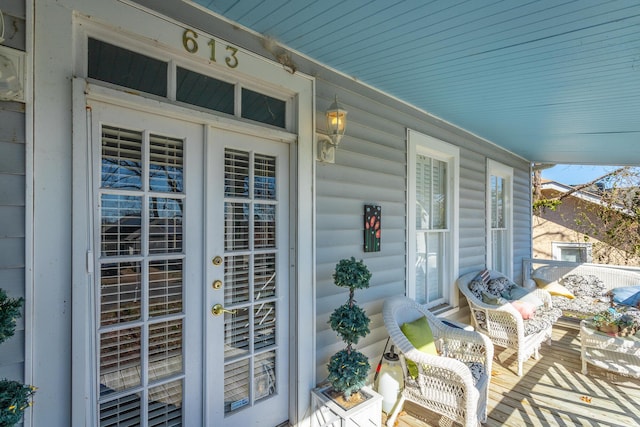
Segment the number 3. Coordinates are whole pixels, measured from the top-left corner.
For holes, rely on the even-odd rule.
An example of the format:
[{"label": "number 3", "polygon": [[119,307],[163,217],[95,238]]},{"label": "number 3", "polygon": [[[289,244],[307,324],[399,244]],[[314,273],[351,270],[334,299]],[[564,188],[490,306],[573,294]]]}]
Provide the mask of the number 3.
[{"label": "number 3", "polygon": [[227,46],[226,49],[227,51],[231,52],[231,53],[230,57],[225,58],[226,65],[230,68],[236,68],[238,65],[238,58],[236,57],[236,53],[239,52],[237,48],[231,46]]}]

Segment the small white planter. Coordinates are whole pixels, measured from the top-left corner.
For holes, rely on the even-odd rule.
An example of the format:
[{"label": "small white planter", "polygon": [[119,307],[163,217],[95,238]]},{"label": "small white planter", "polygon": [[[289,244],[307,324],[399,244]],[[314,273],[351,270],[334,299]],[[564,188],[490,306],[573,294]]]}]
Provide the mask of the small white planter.
[{"label": "small white planter", "polygon": [[361,388],[361,392],[369,396],[367,400],[348,410],[343,408],[324,393],[330,386],[316,388],[312,390],[312,406],[311,423],[312,427],[359,427],[363,426],[372,427],[380,427],[382,414],[382,396],[368,387]]}]

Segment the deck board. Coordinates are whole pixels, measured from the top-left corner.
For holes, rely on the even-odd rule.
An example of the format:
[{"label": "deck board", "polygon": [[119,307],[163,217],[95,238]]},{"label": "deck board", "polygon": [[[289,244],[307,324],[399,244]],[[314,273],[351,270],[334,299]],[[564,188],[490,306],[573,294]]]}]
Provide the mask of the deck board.
[{"label": "deck board", "polygon": [[[544,344],[540,352],[540,360],[531,359],[524,363],[522,378],[516,376],[517,362],[513,351],[496,348],[489,399],[487,427],[508,426],[591,426],[602,426],[623,427],[640,426],[640,380],[626,377],[591,366],[587,375],[581,373],[579,330],[564,326],[555,326],[552,346]],[[407,403],[397,422],[398,427],[458,426],[418,406]]]}]

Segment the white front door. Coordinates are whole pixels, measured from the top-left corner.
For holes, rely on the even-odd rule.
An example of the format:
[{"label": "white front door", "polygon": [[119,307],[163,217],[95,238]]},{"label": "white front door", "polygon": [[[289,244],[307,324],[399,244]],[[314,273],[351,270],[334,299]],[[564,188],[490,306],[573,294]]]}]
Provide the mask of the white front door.
[{"label": "white front door", "polygon": [[93,102],[91,128],[93,179],[94,316],[96,418],[100,426],[214,426],[275,425],[288,419],[288,267],[289,263],[288,212],[288,145],[137,110]]},{"label": "white front door", "polygon": [[211,128],[207,143],[207,170],[205,208],[207,247],[208,300],[211,309],[207,323],[206,341],[207,351],[207,424],[223,426],[274,426],[288,419],[288,358],[289,324],[288,320],[289,210],[289,173],[288,144]]}]

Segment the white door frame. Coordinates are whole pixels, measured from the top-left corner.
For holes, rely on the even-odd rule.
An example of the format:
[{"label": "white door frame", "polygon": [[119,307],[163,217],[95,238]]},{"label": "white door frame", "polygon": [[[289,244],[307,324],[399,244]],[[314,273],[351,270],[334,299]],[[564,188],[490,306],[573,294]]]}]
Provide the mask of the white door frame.
[{"label": "white door frame", "polygon": [[[291,221],[290,274],[292,289],[290,301],[292,326],[290,333],[292,345],[291,351],[289,420],[296,425],[308,425],[306,414],[310,405],[310,391],[315,385],[315,287],[314,260],[315,256],[314,179],[315,79],[298,72],[294,76],[283,70],[280,65],[250,52],[241,49],[245,73],[254,74],[255,81],[267,79],[268,88],[285,88],[295,94],[294,111],[297,144],[291,144]],[[84,78],[74,78],[73,83],[73,162],[72,185],[73,196],[72,291],[72,315],[74,319],[72,330],[72,425],[90,425],[92,416],[88,402],[94,401],[91,394],[93,379],[89,359],[83,356],[85,348],[93,348],[93,333],[86,304],[90,299],[90,286],[93,281],[90,263],[90,226],[86,208],[91,207],[88,158],[91,154],[86,143],[89,130],[90,112],[86,109],[87,99],[103,100],[133,106],[159,114],[168,114],[188,120],[263,135],[267,132],[275,138],[288,139],[290,134],[206,113],[172,105],[88,83]],[[135,28],[141,34],[126,34],[119,28],[117,37],[125,41],[129,35],[137,43],[162,44],[173,46],[168,50],[173,55],[180,55],[181,41],[175,35],[180,34],[183,27],[151,15],[145,15],[145,22],[137,21],[137,27],[120,24],[122,28]],[[115,34],[115,29],[88,18],[76,16],[77,76],[86,76],[83,44],[87,34],[93,32]],[[117,4],[97,17],[104,21],[119,22],[127,16],[128,6]],[[157,28],[172,27],[169,31],[158,33]]]}]

